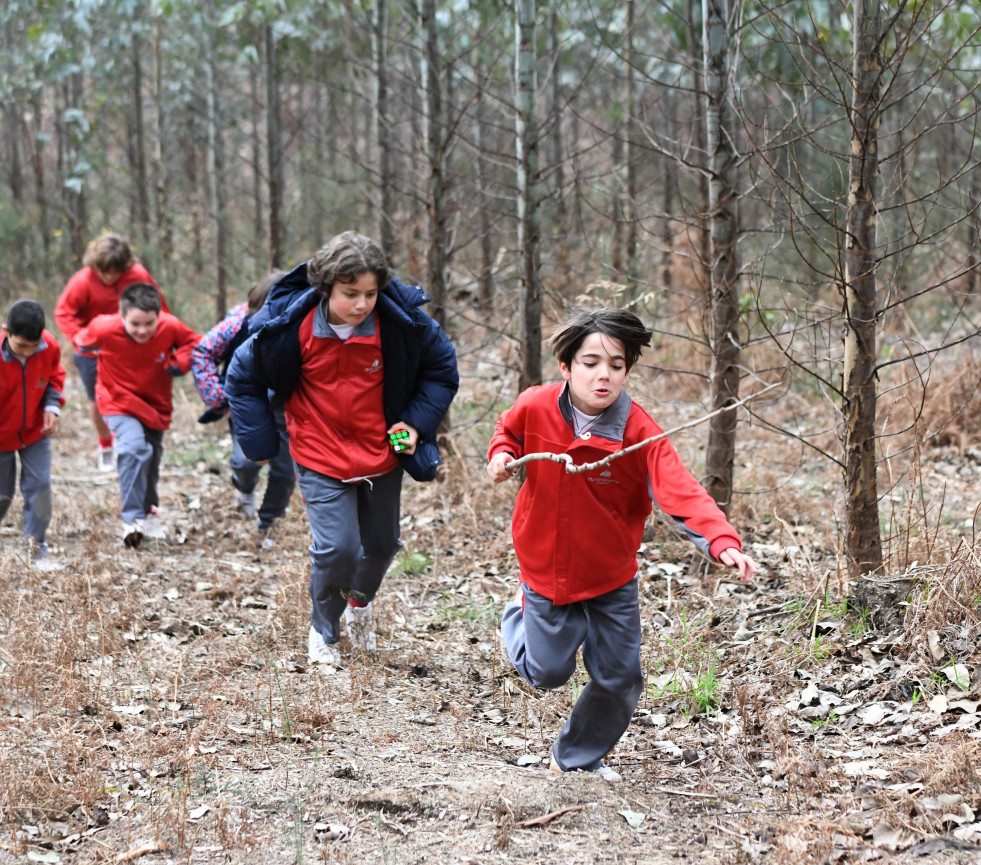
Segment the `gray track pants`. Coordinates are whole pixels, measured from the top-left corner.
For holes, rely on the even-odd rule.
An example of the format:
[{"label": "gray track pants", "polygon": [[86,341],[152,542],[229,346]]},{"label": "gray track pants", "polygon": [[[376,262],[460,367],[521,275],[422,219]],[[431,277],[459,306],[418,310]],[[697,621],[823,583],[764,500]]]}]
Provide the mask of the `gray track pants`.
[{"label": "gray track pants", "polygon": [[639,654],[641,634],[636,576],[631,582],[602,596],[566,605],[555,605],[523,584],[524,610],[520,602],[510,602],[503,612],[502,632],[509,657],[519,674],[536,688],[554,689],[566,683],[575,672],[577,649],[582,646],[584,664],[590,680],[580,695],[552,750],[556,762],[563,771],[580,769],[594,772],[625,732],[641,695],[644,683]]}]

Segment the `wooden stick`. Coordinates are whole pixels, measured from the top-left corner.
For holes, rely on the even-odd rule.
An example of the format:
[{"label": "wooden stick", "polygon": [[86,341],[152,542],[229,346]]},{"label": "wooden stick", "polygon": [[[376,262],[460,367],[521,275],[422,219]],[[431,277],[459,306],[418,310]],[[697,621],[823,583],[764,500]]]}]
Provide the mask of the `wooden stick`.
[{"label": "wooden stick", "polygon": [[547,460],[564,463],[566,473],[580,473],[608,466],[612,461],[680,431],[696,426],[724,412],[733,410],[781,385],[774,383],[738,401],[716,410],[697,419],[673,428],[628,447],[617,451],[601,460],[580,465],[573,465],[572,455],[547,452],[528,454],[506,464],[505,468],[510,471],[518,468],[530,462]]}]

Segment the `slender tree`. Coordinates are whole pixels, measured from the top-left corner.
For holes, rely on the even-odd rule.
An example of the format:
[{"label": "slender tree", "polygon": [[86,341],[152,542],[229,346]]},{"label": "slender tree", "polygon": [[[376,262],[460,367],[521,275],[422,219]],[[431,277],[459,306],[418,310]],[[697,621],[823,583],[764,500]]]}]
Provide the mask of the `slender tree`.
[{"label": "slender tree", "polygon": [[518,249],[520,257],[521,307],[520,339],[521,349],[521,368],[519,376],[519,390],[542,382],[542,289],[540,279],[540,204],[538,152],[538,128],[536,104],[537,87],[536,14],[536,0],[517,0],[515,5],[516,17],[516,84],[517,100],[516,123]]},{"label": "slender tree", "polygon": [[[710,279],[709,339],[711,353],[711,410],[715,411],[738,401],[740,349],[738,329],[739,311],[739,268],[737,250],[739,231],[737,174],[736,167],[738,158],[732,112],[729,9],[727,0],[703,0],[703,36],[705,75],[705,110],[709,165]],[[734,410],[715,415],[710,421],[704,485],[722,509],[728,513],[732,497],[737,418]]]}]

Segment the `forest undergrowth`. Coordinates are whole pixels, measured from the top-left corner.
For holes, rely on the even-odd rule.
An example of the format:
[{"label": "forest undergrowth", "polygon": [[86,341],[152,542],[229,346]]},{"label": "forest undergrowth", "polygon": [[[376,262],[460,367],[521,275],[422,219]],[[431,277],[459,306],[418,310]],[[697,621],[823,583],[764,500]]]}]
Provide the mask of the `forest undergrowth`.
[{"label": "forest undergrowth", "polygon": [[[607,761],[625,777],[622,784],[547,771],[549,747],[584,682],[585,671],[556,692],[534,692],[510,670],[496,639],[500,612],[518,583],[508,524],[517,481],[496,487],[484,475],[483,450],[495,416],[514,394],[508,357],[466,363],[441,482],[404,488],[403,549],[376,602],[378,654],[359,655],[343,640],[345,663],[331,675],[306,667],[308,534],[298,496],[269,550],[235,509],[227,464],[230,442],[224,425],[197,426],[198,403],[187,381],[179,386],[160,486],[168,539],[133,552],[119,544],[116,478],[97,472],[75,379],[55,445],[55,516],[50,533],[53,569],[33,569],[20,547],[19,498],[0,532],[0,861],[82,862],[566,863],[976,861],[981,841],[981,655],[978,648],[981,565],[975,528],[981,453],[972,446],[974,362],[966,352],[951,367],[917,425],[945,430],[919,443],[915,431],[891,440],[883,467],[883,515],[890,567],[883,580],[903,585],[903,608],[884,620],[848,607],[849,587],[839,554],[840,473],[797,439],[776,436],[760,422],[741,424],[733,520],[762,569],[750,587],[700,560],[655,513],[639,555],[646,690],[628,732]],[[694,385],[651,363],[632,372],[631,391],[667,429],[701,415]],[[753,406],[770,426],[810,423],[830,449],[834,425],[822,431],[808,394],[787,392]],[[695,426],[674,439],[697,475],[703,431]],[[894,418],[916,401],[896,391]],[[966,408],[949,424],[943,401]]]}]

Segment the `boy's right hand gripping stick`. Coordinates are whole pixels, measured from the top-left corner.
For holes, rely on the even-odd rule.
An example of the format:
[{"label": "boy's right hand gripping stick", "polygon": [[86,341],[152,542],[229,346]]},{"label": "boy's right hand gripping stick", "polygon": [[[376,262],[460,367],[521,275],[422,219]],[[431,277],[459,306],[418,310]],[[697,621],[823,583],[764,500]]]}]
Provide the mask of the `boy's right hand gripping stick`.
[{"label": "boy's right hand gripping stick", "polygon": [[402,429],[388,435],[391,448],[397,453],[408,448],[408,444],[409,434],[408,430]]}]

